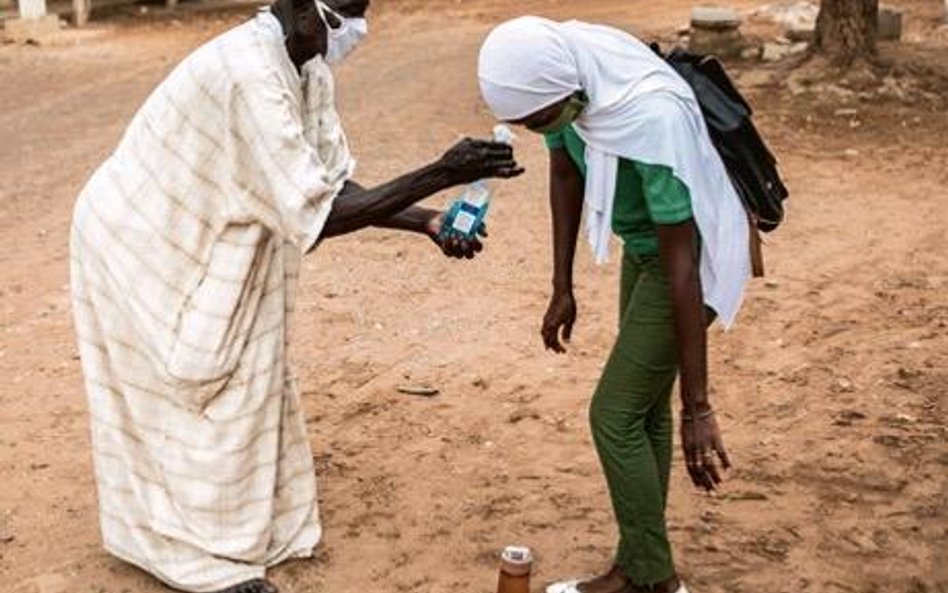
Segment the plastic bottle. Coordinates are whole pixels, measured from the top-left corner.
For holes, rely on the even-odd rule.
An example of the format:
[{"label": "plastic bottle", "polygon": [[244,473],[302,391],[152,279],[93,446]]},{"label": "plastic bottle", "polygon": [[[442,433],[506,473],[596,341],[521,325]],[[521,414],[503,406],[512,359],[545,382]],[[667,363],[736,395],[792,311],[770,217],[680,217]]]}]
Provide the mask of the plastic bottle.
[{"label": "plastic bottle", "polygon": [[501,564],[498,582],[497,593],[530,593],[530,579],[533,558],[529,548],[518,546],[507,546],[501,554]]},{"label": "plastic bottle", "polygon": [[493,130],[493,140],[496,142],[512,145],[516,137],[510,127],[504,124],[497,124]]},{"label": "plastic bottle", "polygon": [[[469,240],[476,236],[486,217],[490,205],[491,191],[487,181],[482,179],[467,185],[462,193],[450,208],[445,218],[440,232],[441,236],[450,234]],[[493,141],[511,145],[515,137],[508,126],[501,124],[496,126],[493,131]]]}]

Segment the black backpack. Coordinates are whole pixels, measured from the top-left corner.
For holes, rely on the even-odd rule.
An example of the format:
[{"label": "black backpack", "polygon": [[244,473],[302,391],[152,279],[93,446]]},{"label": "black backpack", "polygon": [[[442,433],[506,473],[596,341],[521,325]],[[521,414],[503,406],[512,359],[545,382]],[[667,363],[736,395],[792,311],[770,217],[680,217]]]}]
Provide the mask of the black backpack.
[{"label": "black backpack", "polygon": [[713,143],[724,163],[733,184],[754,224],[763,232],[770,232],[779,226],[784,216],[783,201],[789,196],[777,170],[777,161],[760,136],[751,119],[753,110],[731,81],[720,62],[712,56],[696,55],[680,49],[673,50],[667,55],[662,54],[658,45],[653,43],[651,47],[659,55],[663,57],[692,88],[702,111]]}]

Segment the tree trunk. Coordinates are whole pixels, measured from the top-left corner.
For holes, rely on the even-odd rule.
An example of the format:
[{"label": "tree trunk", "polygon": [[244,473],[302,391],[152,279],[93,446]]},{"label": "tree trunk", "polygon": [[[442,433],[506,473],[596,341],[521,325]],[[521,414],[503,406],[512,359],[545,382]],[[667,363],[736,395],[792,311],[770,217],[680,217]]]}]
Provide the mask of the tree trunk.
[{"label": "tree trunk", "polygon": [[74,24],[78,27],[83,27],[88,22],[91,5],[91,0],[73,0],[73,18]]},{"label": "tree trunk", "polygon": [[813,47],[817,53],[824,55],[834,63],[841,65],[848,65],[859,59],[870,60],[876,55],[876,42],[878,23],[878,0],[822,0],[817,21]]},{"label": "tree trunk", "polygon": [[38,20],[48,16],[46,0],[20,0],[19,5],[19,18],[26,20]]}]

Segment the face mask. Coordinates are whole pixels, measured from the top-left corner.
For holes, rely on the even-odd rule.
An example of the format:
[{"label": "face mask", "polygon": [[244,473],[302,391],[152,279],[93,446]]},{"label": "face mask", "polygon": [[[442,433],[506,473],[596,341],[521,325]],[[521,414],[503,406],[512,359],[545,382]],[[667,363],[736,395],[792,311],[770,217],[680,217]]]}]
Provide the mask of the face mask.
[{"label": "face mask", "polygon": [[588,99],[583,95],[573,95],[567,102],[557,118],[545,125],[533,127],[528,127],[531,131],[541,134],[552,134],[560,132],[568,125],[575,121],[588,104]]},{"label": "face mask", "polygon": [[[335,64],[340,62],[351,53],[367,34],[368,26],[365,18],[352,18],[341,15],[333,11],[321,2],[317,1],[317,5],[327,30],[327,51],[324,60],[329,64]],[[335,29],[329,24],[326,12],[332,13],[340,23]]]}]

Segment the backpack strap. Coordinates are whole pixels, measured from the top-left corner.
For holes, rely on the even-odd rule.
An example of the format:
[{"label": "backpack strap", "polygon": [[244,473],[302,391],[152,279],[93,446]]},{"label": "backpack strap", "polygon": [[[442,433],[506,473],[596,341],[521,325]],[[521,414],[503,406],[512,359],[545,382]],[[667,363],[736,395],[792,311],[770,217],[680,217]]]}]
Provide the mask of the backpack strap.
[{"label": "backpack strap", "polygon": [[752,269],[752,276],[755,278],[761,278],[765,276],[765,267],[762,246],[762,241],[757,223],[756,218],[752,213],[748,212],[749,226],[749,240],[750,258]]}]

